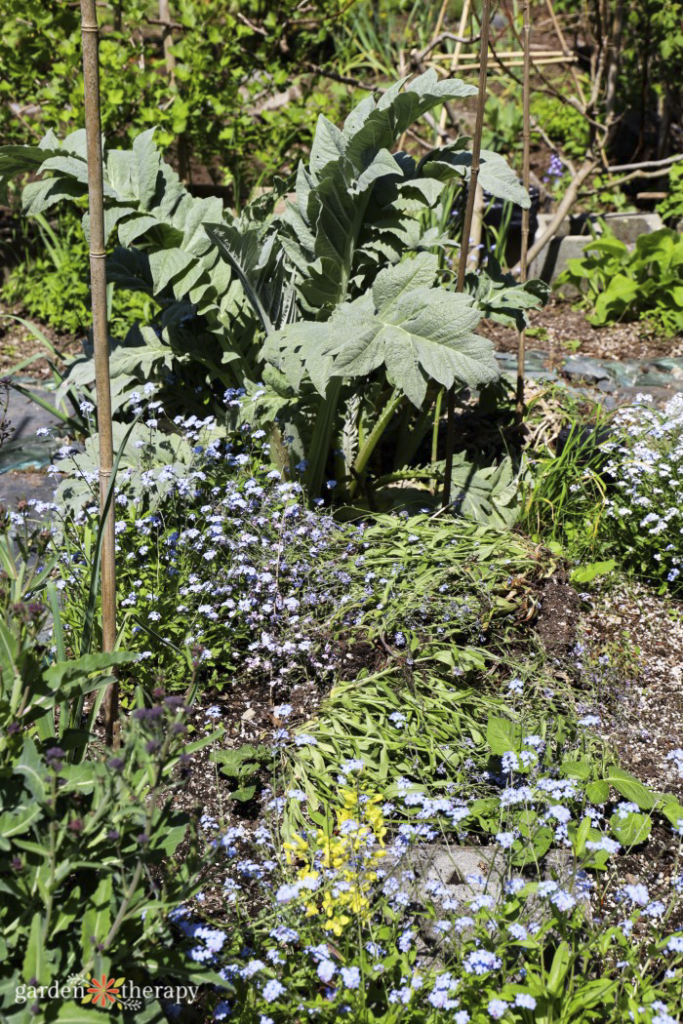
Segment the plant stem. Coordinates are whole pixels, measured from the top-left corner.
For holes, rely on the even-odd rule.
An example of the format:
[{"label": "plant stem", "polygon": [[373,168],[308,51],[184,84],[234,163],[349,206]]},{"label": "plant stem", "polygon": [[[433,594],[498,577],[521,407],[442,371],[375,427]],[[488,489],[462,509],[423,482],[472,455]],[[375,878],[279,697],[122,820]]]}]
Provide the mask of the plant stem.
[{"label": "plant stem", "polygon": [[[116,604],[114,503],[104,508],[112,473],[113,447],[107,316],[105,233],[103,207],[103,166],[102,161],[98,46],[99,38],[95,0],[81,0],[82,30],[90,231],[90,268],[93,318],[93,335],[99,443],[99,474],[101,521],[100,528],[103,532],[101,572],[102,622],[102,645],[104,651],[113,651],[116,639]],[[118,681],[108,687],[105,699],[105,730],[108,745],[114,745],[118,719]]]},{"label": "plant stem", "polygon": [[405,395],[396,388],[375,425],[362,446],[355,460],[353,469],[355,475],[349,487],[349,493],[352,498],[356,492],[358,485],[357,476],[360,476],[365,469],[372,454],[395,412],[405,400]]},{"label": "plant stem", "polygon": [[[476,196],[480,162],[480,155],[486,97],[490,16],[490,0],[483,0],[481,21],[479,84],[475,126],[472,147],[472,160],[466,207],[462,230],[456,291],[463,292],[468,255],[470,233]],[[452,467],[455,427],[455,384],[448,391],[446,448],[443,497],[442,502],[444,508],[449,504],[452,478]]]}]

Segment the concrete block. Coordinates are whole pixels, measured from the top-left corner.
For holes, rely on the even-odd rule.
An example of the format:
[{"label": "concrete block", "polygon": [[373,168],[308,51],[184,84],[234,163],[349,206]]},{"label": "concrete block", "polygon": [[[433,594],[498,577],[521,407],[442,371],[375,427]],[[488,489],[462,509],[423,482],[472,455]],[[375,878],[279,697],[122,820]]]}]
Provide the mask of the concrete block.
[{"label": "concrete block", "polygon": [[[539,255],[531,262],[528,272],[529,278],[540,278],[548,283],[553,283],[562,272],[567,269],[568,261],[573,258],[579,258],[583,256],[583,251],[590,238],[584,235],[555,236]],[[571,289],[575,295],[577,290]]]},{"label": "concrete block", "polygon": [[603,218],[607,227],[618,239],[627,244],[635,244],[640,235],[652,233],[664,227],[663,221],[657,213],[637,212],[633,213],[607,213]]}]

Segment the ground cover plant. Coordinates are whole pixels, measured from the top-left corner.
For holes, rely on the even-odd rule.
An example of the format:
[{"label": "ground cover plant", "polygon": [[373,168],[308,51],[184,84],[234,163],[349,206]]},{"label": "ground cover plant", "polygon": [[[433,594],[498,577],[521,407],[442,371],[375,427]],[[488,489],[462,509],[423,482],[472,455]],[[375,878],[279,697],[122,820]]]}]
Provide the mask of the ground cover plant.
[{"label": "ground cover plant", "polygon": [[[654,824],[679,830],[683,809],[673,796],[653,792],[620,767],[591,731],[590,690],[579,701],[529,642],[525,623],[539,613],[538,586],[557,573],[557,560],[504,530],[426,516],[380,517],[374,525],[340,526],[324,510],[307,511],[299,489],[270,471],[262,439],[244,430],[211,440],[210,424],[184,424],[193,452],[187,464],[145,462],[119,471],[120,556],[131,583],[121,637],[134,654],[120,657],[124,699],[142,736],[126,741],[126,756],[162,757],[166,716],[183,725],[185,697],[158,696],[184,684],[219,699],[227,677],[268,689],[274,723],[258,742],[213,749],[211,759],[226,783],[224,811],[203,816],[192,888],[174,888],[137,943],[138,957],[169,979],[195,980],[201,990],[195,1008],[162,1001],[168,1018],[285,1022],[295,1010],[305,1018],[377,1020],[592,1020],[617,1022],[636,1007],[651,1024],[673,1021],[680,985],[677,888],[668,903],[650,897],[645,885],[621,880],[614,858],[647,841]],[[95,534],[89,497],[82,493],[58,528],[58,574],[64,581],[65,650],[80,636],[89,589],[78,581],[91,570]],[[312,722],[295,716],[289,699],[302,679],[315,681],[320,706]],[[618,893],[615,909],[596,918],[587,909]],[[262,807],[256,826],[234,809]],[[129,769],[106,765],[104,778],[116,780]],[[456,867],[463,848],[480,868]],[[181,842],[183,824],[159,834]],[[51,768],[67,781],[70,768],[59,760]],[[99,779],[96,755],[82,761]],[[28,596],[40,588],[41,578],[25,582]],[[141,658],[131,676],[125,666],[130,656]],[[94,812],[80,802],[80,818]]]},{"label": "ground cover plant", "polygon": [[619,563],[641,578],[678,593],[681,573],[680,512],[681,485],[679,475],[681,456],[682,404],[680,396],[673,397],[662,409],[656,407],[649,396],[642,395],[633,405],[595,423],[576,419],[571,425],[565,448],[560,459],[540,459],[524,512],[530,528],[566,545],[577,561],[596,563],[596,574],[609,572]]}]

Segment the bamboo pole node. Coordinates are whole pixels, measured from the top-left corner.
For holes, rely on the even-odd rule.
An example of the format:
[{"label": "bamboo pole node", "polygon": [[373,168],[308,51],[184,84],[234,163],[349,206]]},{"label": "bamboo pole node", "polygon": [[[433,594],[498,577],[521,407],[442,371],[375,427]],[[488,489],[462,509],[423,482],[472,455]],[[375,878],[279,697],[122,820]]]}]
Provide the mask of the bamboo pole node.
[{"label": "bamboo pole node", "polygon": [[89,257],[92,259],[105,259],[107,255],[106,251],[95,251],[91,250],[89,253]]}]

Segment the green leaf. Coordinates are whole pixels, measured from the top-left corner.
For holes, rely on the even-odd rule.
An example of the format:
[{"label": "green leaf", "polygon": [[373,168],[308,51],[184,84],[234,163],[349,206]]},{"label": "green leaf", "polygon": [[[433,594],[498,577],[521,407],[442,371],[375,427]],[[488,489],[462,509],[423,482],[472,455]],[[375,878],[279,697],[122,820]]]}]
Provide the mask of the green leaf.
[{"label": "green leaf", "polygon": [[576,1019],[578,1021],[584,1019],[583,1015],[574,1017],[581,1011],[589,1009],[600,1004],[608,1006],[614,1002],[612,996],[620,982],[604,978],[599,978],[581,984],[576,994],[569,1002],[566,1009],[566,1020]]},{"label": "green leaf", "polygon": [[111,925],[112,875],[107,875],[100,880],[96,890],[88,899],[83,919],[81,934],[81,943],[83,963],[91,961],[96,943],[103,943],[109,932]]},{"label": "green leaf", "polygon": [[[530,199],[513,170],[501,154],[482,149],[478,181],[485,191],[498,198],[510,201],[524,208],[530,207]],[[472,153],[460,150],[455,151],[451,148],[436,149],[424,165],[424,172],[442,180],[457,176],[468,179],[471,173]]]},{"label": "green leaf", "polygon": [[42,759],[31,737],[27,736],[24,740],[22,752],[20,757],[14,768],[14,774],[24,776],[25,786],[31,793],[35,800],[41,803],[45,801],[46,793],[44,781],[47,773],[45,763]]},{"label": "green leaf", "polygon": [[591,827],[591,821],[590,816],[586,815],[583,819],[576,833],[574,845],[577,856],[582,856],[586,847],[586,842],[589,838]]},{"label": "green leaf", "polygon": [[591,582],[598,577],[610,574],[616,567],[616,562],[613,558],[609,560],[585,564],[571,571],[571,581],[575,583],[587,583]]},{"label": "green leaf", "polygon": [[521,750],[522,733],[521,725],[504,718],[494,718],[490,717],[487,724],[486,736],[487,742],[493,754],[500,756],[510,751],[517,752]]},{"label": "green leaf", "polygon": [[327,384],[334,377],[348,378],[365,377],[383,365],[391,383],[402,390],[413,404],[419,407],[424,399],[428,381],[433,380],[449,388],[457,380],[475,386],[495,381],[499,375],[491,343],[471,332],[480,316],[470,296],[413,284],[416,277],[422,279],[432,272],[433,257],[427,256],[384,270],[378,275],[373,292],[338,308],[327,323],[296,323],[270,335],[262,353],[298,387],[304,366],[319,393],[324,395]]},{"label": "green leaf", "polygon": [[149,209],[156,192],[157,180],[160,170],[161,156],[153,140],[156,128],[152,128],[137,136],[133,142],[133,148],[131,170],[131,183],[134,194],[138,199],[142,209]]},{"label": "green leaf", "polygon": [[547,987],[552,996],[556,996],[560,994],[564,981],[569,969],[571,959],[569,947],[567,941],[562,941],[555,952],[547,980]]},{"label": "green leaf", "polygon": [[670,802],[668,802],[661,807],[661,812],[676,829],[683,827],[683,806],[674,799]]},{"label": "green leaf", "polygon": [[651,832],[652,822],[649,816],[632,812],[622,817],[617,811],[610,820],[610,829],[615,836],[623,846],[628,847],[639,844],[645,841]]},{"label": "green leaf", "polygon": [[18,835],[21,835],[29,831],[31,825],[42,816],[42,807],[34,804],[15,811],[4,811],[0,816],[0,838],[6,850],[8,846],[7,841]]},{"label": "green leaf", "polygon": [[565,761],[560,766],[560,770],[561,774],[569,778],[580,780],[586,780],[590,777],[591,766],[589,762],[585,761]]},{"label": "green leaf", "polygon": [[634,803],[642,810],[652,810],[656,802],[655,795],[632,775],[624,770],[614,767],[610,767],[604,776],[605,780],[619,792],[625,799]]},{"label": "green leaf", "polygon": [[96,672],[102,672],[120,664],[129,663],[136,660],[136,654],[131,652],[118,651],[114,652],[100,652],[83,656],[63,662],[56,663],[48,667],[44,672],[44,677],[51,689],[57,689],[65,683],[81,677],[86,677]]},{"label": "green leaf", "polygon": [[247,802],[253,798],[256,792],[256,785],[252,786],[244,787],[230,793],[231,798],[239,802]]},{"label": "green leaf", "polygon": [[604,780],[597,780],[589,783],[586,787],[586,797],[592,804],[601,805],[606,803],[609,799],[610,788],[608,782]]},{"label": "green leaf", "polygon": [[36,979],[38,985],[49,985],[51,978],[51,974],[42,933],[42,916],[39,912],[35,912],[32,917],[26,952],[24,959],[22,971],[24,982],[29,983],[32,979]]}]

